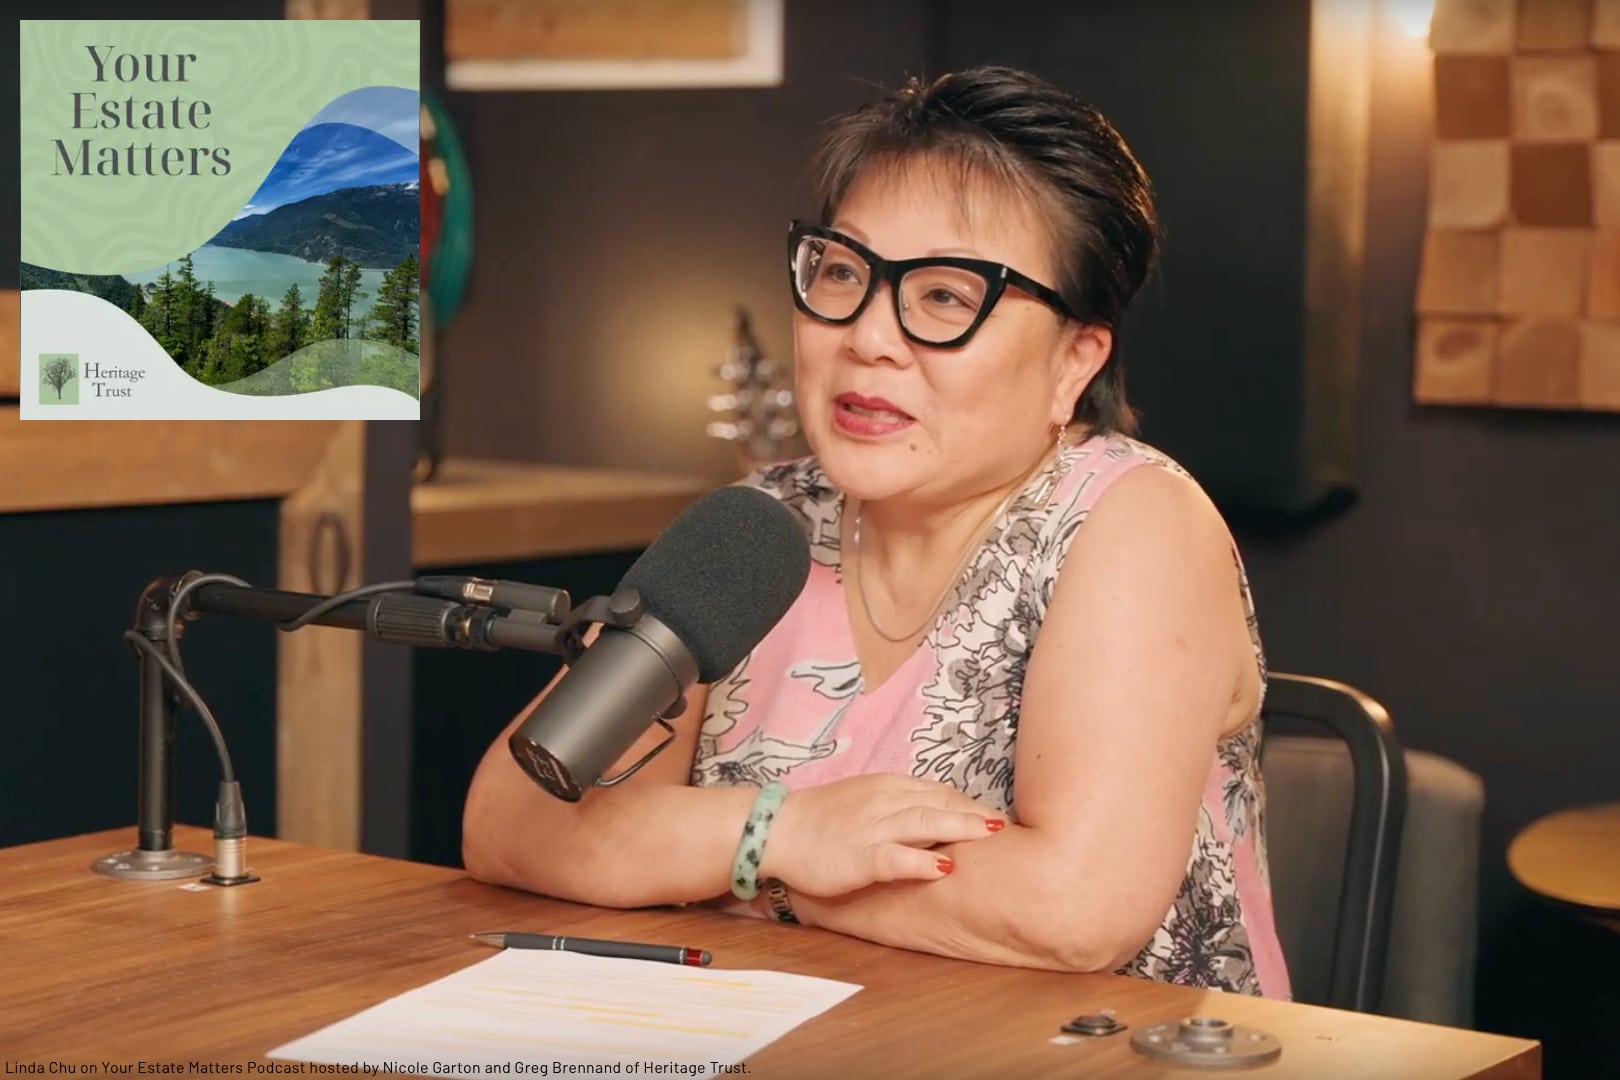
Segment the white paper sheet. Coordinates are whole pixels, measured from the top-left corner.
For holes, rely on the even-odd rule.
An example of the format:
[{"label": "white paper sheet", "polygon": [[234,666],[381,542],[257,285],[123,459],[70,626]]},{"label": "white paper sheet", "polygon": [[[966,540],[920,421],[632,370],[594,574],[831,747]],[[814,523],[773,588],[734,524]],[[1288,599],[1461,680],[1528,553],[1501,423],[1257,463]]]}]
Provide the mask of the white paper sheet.
[{"label": "white paper sheet", "polygon": [[[708,1076],[721,1073],[862,989],[855,984],[768,971],[734,971],[543,950],[506,949],[479,963],[388,1000],[269,1052],[271,1058],[344,1066],[351,1073],[401,1072],[422,1075],[555,1075]],[[603,1066],[607,1069],[568,1070],[569,1065]]]}]

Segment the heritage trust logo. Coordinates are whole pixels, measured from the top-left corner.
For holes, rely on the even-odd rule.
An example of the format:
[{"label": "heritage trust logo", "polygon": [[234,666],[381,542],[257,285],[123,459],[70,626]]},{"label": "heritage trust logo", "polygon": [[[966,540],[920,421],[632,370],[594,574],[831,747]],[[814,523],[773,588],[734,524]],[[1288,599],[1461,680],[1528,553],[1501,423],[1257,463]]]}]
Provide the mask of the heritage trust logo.
[{"label": "heritage trust logo", "polygon": [[65,405],[76,404],[79,399],[79,361],[77,353],[52,353],[39,355],[39,402],[43,405]]},{"label": "heritage trust logo", "polygon": [[50,353],[39,356],[40,405],[70,405],[79,403],[83,394],[91,398],[133,398],[135,386],[146,376],[144,371],[108,365],[93,361],[81,363],[77,353]]}]

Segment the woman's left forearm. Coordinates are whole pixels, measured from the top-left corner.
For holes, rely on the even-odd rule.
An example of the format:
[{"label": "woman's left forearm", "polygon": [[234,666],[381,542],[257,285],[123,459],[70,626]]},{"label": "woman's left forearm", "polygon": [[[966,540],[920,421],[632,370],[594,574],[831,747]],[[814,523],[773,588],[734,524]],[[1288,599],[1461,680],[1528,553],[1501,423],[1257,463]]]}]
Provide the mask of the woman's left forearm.
[{"label": "woman's left forearm", "polygon": [[1124,946],[1098,908],[1098,890],[1083,885],[1072,844],[1059,854],[1050,838],[1033,828],[1010,826],[997,836],[936,849],[955,863],[952,873],[937,881],[876,884],[841,897],[821,898],[796,895],[791,899],[800,921],[881,944],[979,962],[1066,971],[1112,970]]}]

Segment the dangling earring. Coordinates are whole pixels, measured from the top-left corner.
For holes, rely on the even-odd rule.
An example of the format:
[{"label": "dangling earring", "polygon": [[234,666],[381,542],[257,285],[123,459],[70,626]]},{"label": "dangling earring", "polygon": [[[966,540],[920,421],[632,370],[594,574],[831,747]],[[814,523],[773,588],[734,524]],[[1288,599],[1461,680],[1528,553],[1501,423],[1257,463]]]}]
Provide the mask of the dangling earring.
[{"label": "dangling earring", "polygon": [[1063,445],[1067,429],[1067,423],[1063,423],[1058,429],[1055,441],[1055,445],[1060,449]]}]

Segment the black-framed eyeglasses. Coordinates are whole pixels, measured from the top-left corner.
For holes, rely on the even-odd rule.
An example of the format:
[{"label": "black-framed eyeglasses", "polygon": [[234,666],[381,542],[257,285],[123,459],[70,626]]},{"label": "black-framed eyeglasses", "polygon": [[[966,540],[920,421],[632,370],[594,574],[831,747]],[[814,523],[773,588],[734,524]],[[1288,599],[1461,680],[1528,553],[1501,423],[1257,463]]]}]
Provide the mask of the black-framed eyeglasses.
[{"label": "black-framed eyeglasses", "polygon": [[978,330],[1010,284],[1069,318],[1075,317],[1056,291],[1001,263],[975,258],[948,256],[886,260],[857,241],[830,228],[796,220],[789,229],[790,279],[796,308],[813,318],[832,325],[847,325],[862,314],[881,283],[888,282],[899,325],[908,339],[929,347],[953,347],[965,344]]}]

